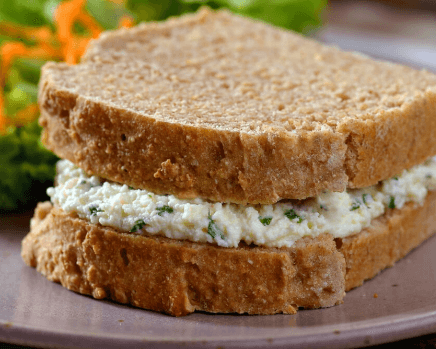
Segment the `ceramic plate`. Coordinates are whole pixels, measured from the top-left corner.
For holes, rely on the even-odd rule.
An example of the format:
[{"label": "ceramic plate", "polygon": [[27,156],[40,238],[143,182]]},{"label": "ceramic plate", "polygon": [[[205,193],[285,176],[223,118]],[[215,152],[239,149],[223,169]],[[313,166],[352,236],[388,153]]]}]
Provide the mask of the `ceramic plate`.
[{"label": "ceramic plate", "polygon": [[436,237],[431,238],[391,268],[346,295],[344,304],[326,309],[300,311],[295,315],[251,316],[235,315],[214,315],[203,313],[196,313],[180,318],[176,318],[107,301],[100,301],[75,293],[47,280],[33,269],[23,263],[20,256],[20,243],[28,229],[29,214],[10,216],[1,216],[0,241],[0,341],[25,345],[52,347],[98,347],[113,348],[126,347],[175,348],[184,345],[191,348],[214,348],[293,347],[297,348],[354,347],[387,342],[429,333],[436,331],[436,251]]}]

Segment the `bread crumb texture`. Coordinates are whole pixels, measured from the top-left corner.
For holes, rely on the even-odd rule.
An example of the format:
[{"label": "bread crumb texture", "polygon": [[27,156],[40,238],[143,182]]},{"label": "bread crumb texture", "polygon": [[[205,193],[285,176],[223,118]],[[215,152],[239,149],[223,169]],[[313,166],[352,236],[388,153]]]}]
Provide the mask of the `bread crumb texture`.
[{"label": "bread crumb texture", "polygon": [[62,63],[49,63],[43,67],[39,97],[44,144],[61,157],[71,160],[88,172],[138,188],[173,194],[186,198],[201,197],[220,202],[253,203],[272,203],[284,198],[303,198],[317,195],[323,190],[342,191],[347,187],[366,187],[422,162],[436,152],[436,137],[432,136],[436,125],[436,75],[387,62],[376,61],[359,54],[341,51],[288,31],[223,11],[215,12],[204,9],[196,14],[157,23],[146,23],[132,29],[105,33],[91,44],[81,63],[72,67]]},{"label": "bread crumb texture", "polygon": [[373,225],[354,236],[335,240],[328,233],[315,238],[302,238],[291,248],[265,248],[242,244],[237,248],[223,248],[212,245],[125,233],[106,227],[89,223],[72,214],[68,214],[46,202],[38,205],[31,223],[31,231],[22,242],[22,257],[27,265],[34,267],[48,279],[60,283],[65,287],[76,292],[90,295],[98,299],[108,298],[118,302],[179,316],[188,314],[197,310],[218,313],[272,314],[277,313],[294,314],[299,307],[308,308],[327,307],[342,303],[345,292],[362,284],[365,279],[372,278],[383,269],[390,266],[431,235],[436,230],[436,191],[428,195],[423,206],[408,202],[401,210],[394,209],[373,221]]}]

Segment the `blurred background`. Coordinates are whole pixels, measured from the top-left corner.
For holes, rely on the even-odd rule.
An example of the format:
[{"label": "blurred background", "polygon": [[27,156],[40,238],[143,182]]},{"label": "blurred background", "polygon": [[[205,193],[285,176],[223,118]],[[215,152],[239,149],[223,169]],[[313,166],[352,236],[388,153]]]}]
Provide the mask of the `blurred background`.
[{"label": "blurred background", "polygon": [[212,1],[190,0],[0,0],[0,212],[5,213],[24,211],[34,206],[36,202],[45,198],[45,190],[53,181],[56,156],[45,150],[40,141],[40,129],[38,125],[37,86],[41,67],[47,60],[64,61],[70,64],[78,63],[89,41],[99,36],[102,31],[133,26],[144,21],[161,20],[197,10],[201,6],[206,5],[215,9],[225,7],[236,13],[260,19],[304,34],[333,45],[337,45],[347,50],[359,51],[375,57],[436,71],[436,0],[335,1],[319,0],[216,0]]},{"label": "blurred background", "polygon": [[340,46],[345,49],[363,52],[377,58],[391,60],[419,68],[425,68],[436,72],[436,0],[391,0],[369,1],[336,1],[330,1],[326,8],[323,26],[316,36],[322,41]]}]

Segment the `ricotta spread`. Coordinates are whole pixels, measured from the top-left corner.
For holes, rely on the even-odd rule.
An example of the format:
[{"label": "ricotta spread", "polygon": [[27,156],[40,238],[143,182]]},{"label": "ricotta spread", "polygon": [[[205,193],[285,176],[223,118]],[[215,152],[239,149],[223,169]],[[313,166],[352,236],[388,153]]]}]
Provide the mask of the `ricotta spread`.
[{"label": "ricotta spread", "polygon": [[96,176],[89,176],[82,170],[67,160],[60,160],[57,165],[57,185],[47,190],[53,204],[68,212],[76,212],[79,217],[95,224],[113,227],[125,232],[152,235],[158,234],[169,238],[212,243],[225,247],[237,247],[240,242],[270,247],[290,247],[299,238],[307,236],[314,237],[327,232],[336,237],[344,237],[359,232],[370,225],[371,220],[381,215],[389,208],[401,208],[410,201],[422,204],[429,190],[436,190],[436,158],[431,158],[425,162],[377,185],[361,189],[348,190],[344,192],[325,192],[317,197],[300,201],[294,200],[283,201],[272,205],[242,205],[227,203],[212,203],[201,199],[181,200],[172,195],[157,195],[146,190],[133,189],[128,186],[106,181]]}]

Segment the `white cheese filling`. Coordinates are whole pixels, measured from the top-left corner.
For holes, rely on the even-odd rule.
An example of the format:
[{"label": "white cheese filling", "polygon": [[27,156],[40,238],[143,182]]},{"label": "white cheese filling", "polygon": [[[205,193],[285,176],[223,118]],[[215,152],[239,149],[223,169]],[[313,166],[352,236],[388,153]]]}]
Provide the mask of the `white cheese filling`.
[{"label": "white cheese filling", "polygon": [[160,235],[175,239],[187,239],[191,241],[213,243],[225,247],[237,247],[241,240],[251,244],[270,247],[290,247],[299,238],[307,236],[314,237],[327,232],[336,237],[345,237],[359,232],[370,225],[371,220],[381,215],[389,208],[401,208],[410,200],[422,205],[428,191],[436,188],[436,158],[431,158],[424,163],[402,173],[375,186],[338,193],[334,192],[326,192],[317,197],[301,201],[294,200],[268,205],[242,205],[226,203],[211,203],[201,199],[181,200],[172,195],[157,195],[146,190],[132,189],[127,186],[105,181],[96,176],[89,176],[82,170],[67,160],[60,160],[57,165],[57,185],[47,190],[53,204],[68,212],[76,212],[79,217],[93,223],[116,228],[122,231],[141,234]]}]

